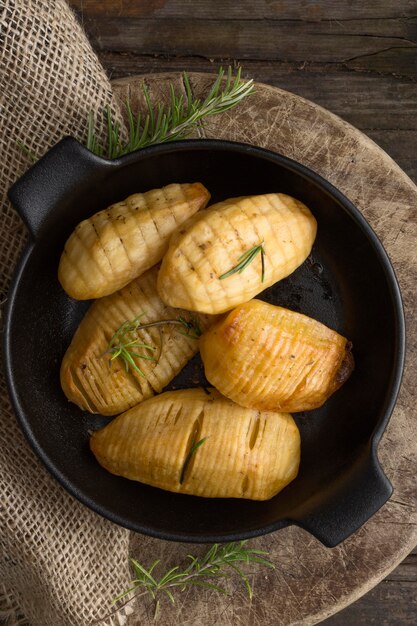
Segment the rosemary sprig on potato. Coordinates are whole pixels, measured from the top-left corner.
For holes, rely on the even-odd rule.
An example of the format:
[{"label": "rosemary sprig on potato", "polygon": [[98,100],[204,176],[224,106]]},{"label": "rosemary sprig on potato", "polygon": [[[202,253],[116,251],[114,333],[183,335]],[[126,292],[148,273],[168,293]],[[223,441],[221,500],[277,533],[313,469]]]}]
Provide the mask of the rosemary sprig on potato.
[{"label": "rosemary sprig on potato", "polygon": [[124,322],[114,334],[109,342],[107,351],[104,354],[110,354],[110,363],[119,357],[124,361],[126,372],[131,367],[142,376],[146,377],[142,370],[138,366],[134,360],[134,357],[146,360],[157,361],[154,357],[133,351],[136,348],[143,348],[146,350],[156,351],[155,347],[140,341],[136,338],[131,338],[135,333],[138,334],[141,330],[168,325],[176,325],[181,326],[184,330],[180,333],[197,340],[203,333],[196,317],[192,316],[188,321],[182,315],[175,319],[159,320],[144,324],[140,321],[144,314],[143,312],[133,320]]},{"label": "rosemary sprig on potato", "polygon": [[236,273],[242,273],[246,267],[250,264],[259,253],[261,254],[261,282],[264,283],[265,267],[265,262],[264,258],[265,256],[264,244],[264,240],[261,243],[254,246],[242,254],[237,260],[237,264],[226,272],[219,276],[219,279],[222,280]]},{"label": "rosemary sprig on potato", "polygon": [[184,482],[185,474],[192,457],[194,455],[201,445],[203,445],[208,438],[209,437],[203,437],[205,438],[201,439],[192,445],[189,452],[188,453],[181,470],[180,480],[179,481],[181,485]]}]

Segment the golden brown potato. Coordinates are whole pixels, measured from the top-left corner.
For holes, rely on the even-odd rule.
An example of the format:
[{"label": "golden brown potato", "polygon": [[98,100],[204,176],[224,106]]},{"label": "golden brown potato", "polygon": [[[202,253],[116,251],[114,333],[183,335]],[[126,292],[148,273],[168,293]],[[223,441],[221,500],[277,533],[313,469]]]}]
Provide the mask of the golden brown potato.
[{"label": "golden brown potato", "polygon": [[67,241],[59,265],[58,278],[66,292],[73,298],[82,300],[101,297],[112,293],[124,286],[161,260],[168,247],[169,239],[175,229],[201,208],[205,207],[210,197],[208,190],[200,183],[191,184],[173,184],[143,193],[137,193],[81,222]]},{"label": "golden brown potato", "polygon": [[[64,357],[61,368],[61,386],[68,399],[87,411],[109,415],[120,413],[160,391],[176,376],[198,349],[198,341],[191,336],[184,336],[185,328],[177,325],[167,325],[142,330],[131,337],[156,348],[152,350],[131,347],[130,350],[157,359],[153,361],[132,357],[144,376],[131,367],[126,371],[125,363],[118,357],[110,363],[110,354],[106,354],[109,341],[122,324],[144,314],[139,321],[143,324],[158,320],[175,319],[181,316],[190,320],[190,314],[184,310],[176,309],[164,305],[157,294],[156,283],[158,268],[154,267],[119,291],[94,302],[80,324]],[[194,315],[203,330],[215,319],[202,315]]]},{"label": "golden brown potato", "polygon": [[[239,304],[247,301],[271,285],[292,273],[309,255],[316,233],[316,220],[305,205],[287,195],[274,193],[256,196],[235,198],[214,205],[200,215],[195,216],[178,230],[171,238],[168,250],[163,259],[158,279],[158,290],[163,301],[170,305],[212,314],[228,311]],[[241,257],[250,250],[256,254],[241,271],[229,272],[243,261]],[[264,280],[262,281],[262,266],[264,266]],[[263,244],[263,255],[260,249]]]},{"label": "golden brown potato", "polygon": [[270,499],[297,476],[300,458],[300,438],[298,429],[291,415],[283,413],[263,412],[242,408],[219,394],[216,390],[189,389],[180,391],[167,392],[146,401],[121,415],[91,437],[90,446],[99,463],[110,472],[170,491],[206,497],[244,498],[258,500]]},{"label": "golden brown potato", "polygon": [[304,315],[276,306],[255,299],[236,308],[205,332],[200,339],[200,351],[207,379],[223,394],[244,407],[293,412],[313,409],[322,405],[350,376],[354,365],[349,343],[346,338],[322,324]]}]

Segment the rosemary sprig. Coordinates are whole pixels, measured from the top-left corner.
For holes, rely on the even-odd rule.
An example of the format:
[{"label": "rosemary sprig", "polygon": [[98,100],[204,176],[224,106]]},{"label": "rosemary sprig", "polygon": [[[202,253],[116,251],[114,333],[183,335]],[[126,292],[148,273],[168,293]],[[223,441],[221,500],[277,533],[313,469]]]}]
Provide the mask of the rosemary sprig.
[{"label": "rosemary sprig", "polygon": [[143,348],[147,350],[155,351],[155,347],[132,338],[132,334],[136,332],[141,325],[140,319],[144,314],[140,314],[132,322],[127,321],[122,324],[112,337],[109,343],[105,354],[110,354],[110,363],[119,357],[125,362],[126,372],[131,366],[140,376],[145,377],[145,375],[135,362],[134,357],[146,360],[155,360],[155,358],[146,354],[142,354],[134,351],[135,348]]},{"label": "rosemary sprig", "polygon": [[191,459],[200,446],[204,444],[208,437],[204,437],[204,438],[195,443],[193,443],[190,449],[188,454],[185,459],[181,472],[179,481],[181,485],[184,481],[186,471],[191,460]]},{"label": "rosemary sprig", "polygon": [[225,273],[219,276],[219,280],[222,280],[236,273],[242,273],[245,268],[250,264],[259,253],[261,254],[261,282],[264,283],[265,267],[265,263],[264,259],[265,255],[264,244],[264,240],[261,243],[254,246],[242,254],[237,260],[237,264]]},{"label": "rosemary sprig", "polygon": [[[144,596],[150,596],[155,603],[155,617],[159,611],[161,598],[166,596],[173,605],[175,602],[174,591],[183,592],[192,586],[206,587],[220,593],[228,595],[228,592],[223,585],[216,584],[218,579],[228,579],[233,574],[237,574],[244,583],[249,599],[253,598],[253,591],[247,576],[236,563],[259,564],[274,569],[274,565],[264,557],[268,556],[267,552],[253,549],[247,546],[247,541],[241,541],[224,544],[213,544],[210,548],[201,558],[188,554],[189,564],[183,568],[176,566],[168,570],[158,579],[154,573],[161,560],[157,560],[147,569],[134,559],[131,560],[135,578],[132,580],[131,587],[112,601],[118,605],[113,611],[103,619],[95,621],[90,626],[101,622],[115,614],[134,599]],[[127,598],[121,605],[120,600]]]},{"label": "rosemary sprig", "polygon": [[188,320],[181,316],[175,319],[159,320],[143,324],[141,322],[144,312],[131,321],[125,321],[114,334],[109,343],[105,353],[110,355],[110,363],[119,357],[125,362],[126,372],[131,367],[139,374],[145,378],[145,375],[135,362],[134,357],[148,360],[155,361],[155,358],[146,354],[142,354],[134,351],[134,349],[139,348],[155,351],[155,347],[140,341],[132,336],[143,330],[153,327],[158,327],[166,325],[177,325],[183,328],[182,334],[191,338],[197,339],[201,336],[202,332],[198,319],[193,316]]},{"label": "rosemary sprig", "polygon": [[143,83],[142,89],[146,105],[145,114],[134,114],[129,101],[125,103],[128,122],[128,139],[124,142],[121,136],[119,123],[114,121],[110,107],[106,107],[105,112],[107,127],[107,141],[105,145],[101,144],[94,131],[94,114],[90,113],[88,120],[88,129],[86,145],[88,149],[100,156],[105,156],[109,159],[113,159],[148,146],[184,138],[188,136],[202,120],[211,116],[220,114],[236,106],[245,98],[254,92],[253,80],[241,81],[241,67],[233,77],[232,67],[228,67],[227,74],[223,68],[219,69],[217,77],[204,100],[194,98],[192,92],[189,78],[187,73],[183,72],[183,82],[186,94],[177,95],[171,82],[169,87],[170,101],[168,105],[158,104],[153,106],[147,86]]},{"label": "rosemary sprig", "polygon": [[186,320],[183,316],[179,316],[176,320],[169,320],[170,323],[180,323],[185,329],[185,331],[180,331],[180,334],[187,336],[194,339],[198,339],[203,333],[198,318],[193,315],[190,315],[190,319]]},{"label": "rosemary sprig", "polygon": [[[144,82],[142,88],[146,105],[145,113],[134,114],[129,100],[125,103],[128,125],[128,139],[123,140],[119,121],[114,121],[110,106],[105,107],[104,112],[108,138],[102,144],[95,133],[95,115],[91,110],[87,119],[87,132],[85,140],[86,147],[97,156],[113,159],[151,145],[186,138],[205,119],[211,116],[220,114],[238,105],[245,98],[254,92],[253,79],[245,81],[241,80],[241,67],[234,76],[230,66],[226,73],[223,67],[219,69],[217,77],[204,100],[194,98],[187,72],[182,73],[185,94],[177,94],[172,84],[169,85],[170,100],[168,105],[153,104],[147,87]],[[18,147],[32,162],[36,162],[38,157],[21,141],[16,141]]]}]

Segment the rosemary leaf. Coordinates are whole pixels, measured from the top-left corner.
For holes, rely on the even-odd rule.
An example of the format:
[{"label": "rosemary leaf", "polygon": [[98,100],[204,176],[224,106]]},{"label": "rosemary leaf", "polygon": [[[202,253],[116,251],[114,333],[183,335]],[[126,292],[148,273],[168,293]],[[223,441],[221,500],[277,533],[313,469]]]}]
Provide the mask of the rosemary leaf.
[{"label": "rosemary leaf", "polygon": [[246,267],[250,264],[259,253],[261,254],[261,282],[264,282],[265,269],[264,254],[265,256],[264,244],[263,240],[261,243],[254,246],[250,249],[243,253],[237,260],[237,264],[229,270],[218,277],[220,281],[236,273],[242,273]]},{"label": "rosemary leaf", "polygon": [[[88,114],[85,144],[90,151],[97,155],[111,160],[148,146],[186,138],[204,119],[214,115],[218,115],[238,105],[247,97],[254,93],[253,79],[245,81],[241,80],[241,67],[234,77],[230,66],[226,75],[224,69],[220,68],[217,76],[207,95],[203,101],[193,96],[188,73],[183,72],[183,84],[186,95],[176,93],[171,82],[169,86],[170,101],[166,106],[160,103],[153,105],[148,87],[143,83],[142,89],[146,105],[146,111],[144,115],[139,112],[135,115],[132,110],[130,102],[126,101],[125,105],[128,124],[128,135],[126,140],[122,139],[120,124],[114,120],[110,105],[105,106],[104,115],[107,137],[103,143],[99,140],[95,130],[95,117],[92,111]],[[17,144],[23,153],[34,163],[38,158],[19,140]]]},{"label": "rosemary leaf", "polygon": [[217,76],[207,95],[203,101],[193,97],[189,78],[187,73],[183,72],[183,82],[185,95],[176,93],[172,84],[169,85],[169,105],[164,105],[160,103],[153,105],[148,87],[143,83],[142,90],[147,108],[144,116],[139,113],[135,116],[133,112],[129,100],[125,103],[128,126],[128,138],[124,142],[121,137],[119,124],[113,121],[110,107],[106,107],[105,114],[107,129],[107,139],[105,145],[101,145],[93,130],[94,118],[91,112],[88,119],[87,147],[96,154],[101,155],[106,154],[108,159],[115,159],[121,156],[148,146],[184,138],[188,136],[205,118],[222,113],[237,105],[254,92],[253,79],[246,81],[241,80],[241,68],[234,77],[230,66],[226,75],[224,69],[220,68]]},{"label": "rosemary leaf", "polygon": [[186,471],[191,460],[191,459],[200,446],[204,444],[208,437],[204,437],[204,438],[200,440],[191,446],[190,450],[185,460],[181,471],[179,483],[182,484],[184,480]]},{"label": "rosemary leaf", "polygon": [[155,352],[156,348],[139,340],[138,333],[143,330],[153,327],[158,327],[168,325],[177,325],[185,329],[179,333],[193,339],[197,339],[201,336],[202,332],[198,319],[191,315],[189,321],[180,315],[177,319],[159,320],[143,324],[141,322],[144,312],[133,320],[124,322],[114,334],[108,344],[107,349],[103,355],[110,355],[110,363],[117,358],[121,358],[124,362],[127,372],[131,366],[140,376],[147,378],[134,360],[139,358],[143,360],[156,361],[154,357],[148,354],[138,353],[133,349],[141,348]]},{"label": "rosemary leaf", "polygon": [[[247,541],[241,541],[224,544],[213,544],[207,552],[200,557],[188,555],[189,562],[185,567],[177,566],[171,568],[158,579],[154,572],[161,561],[155,561],[148,570],[135,559],[131,559],[135,579],[132,582],[130,588],[115,599],[116,605],[113,611],[103,619],[92,622],[96,624],[103,622],[116,613],[124,606],[136,598],[146,595],[150,596],[155,605],[155,610],[159,610],[162,597],[167,596],[172,604],[175,600],[174,592],[178,591],[180,593],[191,587],[204,587],[223,594],[228,594],[227,589],[218,584],[219,579],[224,580],[230,578],[231,574],[236,574],[244,583],[249,599],[253,597],[253,591],[246,573],[235,563],[251,564],[256,563],[259,556],[268,556],[265,552],[252,549],[247,545]],[[264,559],[260,564],[274,569],[274,564]]]}]

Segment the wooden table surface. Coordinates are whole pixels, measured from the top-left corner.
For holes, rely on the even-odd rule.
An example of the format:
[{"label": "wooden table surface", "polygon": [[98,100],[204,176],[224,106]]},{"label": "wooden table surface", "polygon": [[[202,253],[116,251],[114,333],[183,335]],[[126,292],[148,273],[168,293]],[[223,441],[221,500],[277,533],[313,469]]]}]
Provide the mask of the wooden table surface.
[{"label": "wooden table surface", "polygon": [[[68,0],[82,21],[94,48],[111,78],[160,71],[216,71],[219,65],[242,65],[244,76],[288,90],[316,102],[345,119],[372,138],[417,182],[417,0],[375,0],[371,2],[336,0],[250,0],[213,2],[202,0]],[[393,626],[417,623],[417,549],[379,585],[355,603],[324,622],[328,626]]]}]

